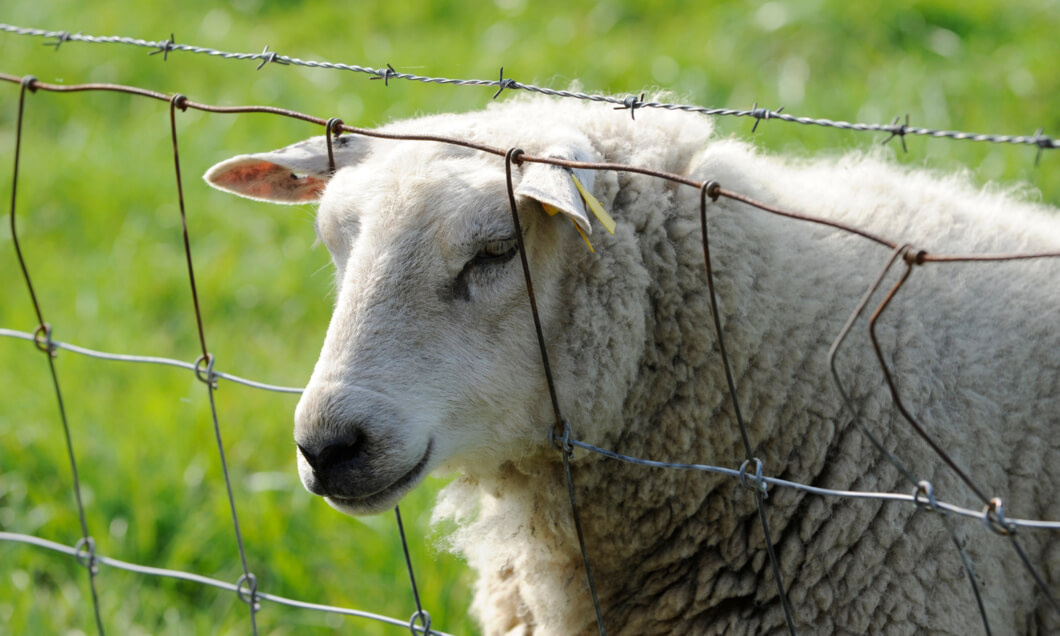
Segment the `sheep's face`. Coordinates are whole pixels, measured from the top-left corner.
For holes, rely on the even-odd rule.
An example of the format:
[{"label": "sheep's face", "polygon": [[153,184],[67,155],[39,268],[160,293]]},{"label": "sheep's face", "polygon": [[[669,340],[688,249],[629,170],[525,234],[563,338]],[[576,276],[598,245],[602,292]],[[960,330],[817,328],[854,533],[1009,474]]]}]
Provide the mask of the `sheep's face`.
[{"label": "sheep's face", "polygon": [[[336,305],[319,360],[294,415],[299,473],[306,488],[343,512],[362,514],[388,509],[433,469],[445,463],[496,461],[544,443],[551,413],[507,192],[503,161],[481,153],[430,142],[374,142],[342,136],[348,142],[334,149],[340,170],[330,179],[323,142],[318,138],[271,153],[237,157],[214,167],[206,176],[213,185],[250,197],[283,202],[320,201],[315,230],[333,258],[336,276]],[[564,257],[559,244],[571,236],[570,224],[544,215],[538,201],[573,209],[572,217],[585,214],[580,202],[563,190],[570,176],[559,169],[539,166],[518,171],[522,229],[542,318],[547,326],[563,305],[558,299]]]}]

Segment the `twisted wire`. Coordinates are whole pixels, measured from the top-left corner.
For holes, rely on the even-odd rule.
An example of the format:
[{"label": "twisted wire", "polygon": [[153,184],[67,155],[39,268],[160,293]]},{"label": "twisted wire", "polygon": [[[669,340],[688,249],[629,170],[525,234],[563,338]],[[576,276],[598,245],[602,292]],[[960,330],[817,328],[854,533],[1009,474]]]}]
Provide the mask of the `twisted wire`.
[{"label": "twisted wire", "polygon": [[46,30],[0,23],[0,31],[24,36],[41,37],[53,40],[44,44],[58,48],[65,42],[80,42],[104,44],[118,44],[153,49],[152,54],[163,53],[163,61],[172,53],[179,52],[204,55],[225,60],[259,61],[258,70],[267,64],[275,64],[352,72],[369,75],[371,79],[382,79],[388,85],[390,80],[402,80],[430,84],[497,88],[494,99],[504,90],[519,90],[555,97],[609,104],[634,114],[637,109],[657,109],[723,117],[746,117],[755,119],[755,129],[762,120],[775,120],[807,126],[814,126],[856,132],[880,132],[890,134],[886,141],[898,136],[904,141],[906,135],[922,136],[963,141],[1037,146],[1036,164],[1042,151],[1060,148],[1060,140],[1044,135],[1040,127],[1033,135],[1012,135],[980,133],[912,126],[896,118],[890,123],[858,123],[819,117],[799,116],[783,112],[783,107],[773,110],[752,105],[750,109],[724,108],[643,100],[643,95],[624,97],[557,89],[519,82],[503,76],[503,66],[498,80],[446,78],[399,72],[387,63],[385,68],[302,59],[280,54],[266,46],[258,53],[227,52],[208,47],[177,43],[172,36],[166,40],[151,40],[122,36],[96,36],[57,30]]}]

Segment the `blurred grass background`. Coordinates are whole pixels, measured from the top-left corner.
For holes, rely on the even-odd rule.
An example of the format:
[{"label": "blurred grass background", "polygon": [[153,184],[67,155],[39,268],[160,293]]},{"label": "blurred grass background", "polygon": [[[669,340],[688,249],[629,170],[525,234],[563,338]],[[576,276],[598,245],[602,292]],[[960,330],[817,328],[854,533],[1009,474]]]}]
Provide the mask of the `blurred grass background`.
[{"label": "blurred grass background", "polygon": [[[672,90],[682,102],[746,108],[753,102],[799,114],[874,123],[908,113],[914,125],[1006,134],[1059,133],[1060,2],[961,0],[874,3],[819,0],[759,3],[737,0],[711,2],[559,1],[307,3],[295,0],[186,0],[178,5],[13,0],[0,8],[0,21],[29,27],[182,42],[241,52],[269,49],[296,57],[350,63],[446,77],[495,78],[499,67],[519,81],[625,95],[656,87]],[[198,347],[181,245],[166,104],[121,94],[28,95],[18,206],[19,231],[46,318],[56,338],[107,351],[196,359]],[[63,352],[57,361],[80,469],[89,527],[102,554],[138,563],[190,571],[234,582],[241,574],[203,386],[186,371],[91,360]],[[196,177],[229,155],[281,146],[322,131],[307,124],[266,115],[210,115],[189,111],[178,118],[186,202],[208,344],[220,369],[275,384],[304,385],[316,358],[332,304],[329,258],[314,242],[311,207],[287,208],[243,201],[212,191]],[[337,514],[302,489],[295,472],[291,425],[296,396],[271,394],[223,383],[216,398],[251,569],[266,592],[407,618],[414,611],[392,514],[356,520]],[[55,51],[38,39],[0,33],[0,71],[57,83],[111,82],[185,94],[195,101],[222,105],[269,104],[369,127],[416,114],[475,109],[487,103],[494,89],[369,82],[364,75],[231,61],[174,52],[166,62],[140,48],[70,42]],[[33,534],[72,545],[79,537],[69,469],[46,364],[31,344],[0,337],[0,530]],[[112,634],[249,633],[246,607],[227,592],[104,569],[98,578],[105,623]],[[23,545],[0,544],[0,633],[71,634],[94,632],[87,578],[72,559]],[[1060,201],[1059,156],[1046,152],[1035,169],[1034,148],[910,138],[900,161],[946,170],[967,169],[977,181],[1025,182],[1052,205]],[[431,480],[402,503],[424,605],[438,627],[461,634],[475,631],[466,614],[471,578],[459,560],[438,550],[427,520],[438,480]],[[7,219],[18,86],[0,83],[0,326],[32,332],[37,324],[14,255]],[[763,121],[753,139],[761,146],[799,155],[867,148],[884,137]],[[257,620],[263,634],[320,633],[398,634],[399,627],[266,605]],[[751,120],[720,120],[720,134],[750,136]]]}]

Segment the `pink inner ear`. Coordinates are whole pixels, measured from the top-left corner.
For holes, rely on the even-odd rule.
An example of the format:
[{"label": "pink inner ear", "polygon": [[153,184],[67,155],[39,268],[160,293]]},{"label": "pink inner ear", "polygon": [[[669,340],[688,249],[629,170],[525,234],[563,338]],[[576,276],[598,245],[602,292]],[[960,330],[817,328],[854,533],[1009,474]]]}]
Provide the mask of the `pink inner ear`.
[{"label": "pink inner ear", "polygon": [[214,184],[249,197],[273,201],[306,201],[319,199],[327,181],[311,176],[299,177],[286,168],[271,162],[262,161],[233,166],[213,177]]}]

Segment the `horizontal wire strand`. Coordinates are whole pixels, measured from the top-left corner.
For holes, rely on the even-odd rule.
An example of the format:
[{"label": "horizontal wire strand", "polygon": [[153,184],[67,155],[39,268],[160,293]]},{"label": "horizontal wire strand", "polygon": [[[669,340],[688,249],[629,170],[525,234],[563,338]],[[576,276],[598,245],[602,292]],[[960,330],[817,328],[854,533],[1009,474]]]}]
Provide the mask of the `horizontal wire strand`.
[{"label": "horizontal wire strand", "polygon": [[[196,364],[174,359],[160,357],[110,353],[99,351],[52,339],[51,344],[57,349],[65,350],[92,358],[113,361],[171,366],[195,372],[199,368]],[[219,378],[250,387],[273,392],[295,394],[301,394],[304,390],[300,388],[275,385],[254,381],[234,375],[214,370],[213,375]],[[0,337],[5,337],[35,342],[34,334],[0,327]]]},{"label": "horizontal wire strand", "polygon": [[[570,444],[591,452],[622,461],[651,467],[719,473],[739,479],[741,472],[737,469],[704,464],[690,464],[652,460],[630,456],[594,446],[580,440],[570,439]],[[915,496],[908,494],[881,492],[838,490],[819,487],[763,475],[762,480],[767,484],[791,488],[813,494],[824,496],[916,503]],[[81,355],[104,360],[172,366],[194,372],[196,368],[194,364],[166,358],[106,353],[59,341],[52,340],[56,348]],[[291,393],[300,393],[301,389],[264,384],[229,374],[213,371],[215,376],[258,389]],[[1007,522],[1022,528],[1060,531],[1060,521],[1006,518]],[[984,512],[939,501],[938,506],[960,516],[982,520]],[[0,328],[0,337],[8,337],[33,343],[34,337],[30,333]]]},{"label": "horizontal wire strand", "polygon": [[[239,585],[197,574],[176,570],[141,565],[98,554],[94,557],[98,564],[143,575],[181,580],[232,592],[239,592]],[[402,627],[408,628],[408,621],[401,620],[370,612],[302,601],[260,591],[255,594],[257,599],[291,607],[357,617]],[[0,542],[17,543],[26,544],[76,557],[80,554],[77,548],[31,535],[0,531]],[[432,628],[429,633],[443,636],[452,636],[444,632]]]},{"label": "horizontal wire strand", "polygon": [[18,35],[55,39],[50,43],[58,49],[64,42],[80,42],[104,44],[120,44],[152,49],[157,53],[181,52],[206,55],[222,59],[260,61],[258,68],[270,63],[322,69],[346,71],[369,75],[374,79],[396,79],[431,84],[498,88],[502,90],[520,90],[555,97],[610,104],[632,111],[645,108],[684,112],[712,116],[748,117],[756,119],[756,124],[763,120],[775,120],[807,126],[815,126],[857,132],[876,132],[889,133],[891,137],[911,135],[964,141],[1036,146],[1040,150],[1060,149],[1060,141],[1038,132],[1032,135],[1006,135],[944,130],[900,124],[896,118],[892,123],[858,123],[832,119],[801,116],[755,106],[749,109],[720,108],[642,100],[632,96],[622,97],[548,88],[519,82],[502,76],[496,80],[445,78],[399,72],[389,66],[382,68],[323,61],[305,60],[269,51],[267,46],[259,53],[228,52],[206,47],[177,43],[172,40],[153,41],[123,36],[94,36],[66,31],[44,30],[0,23],[0,31]]}]

